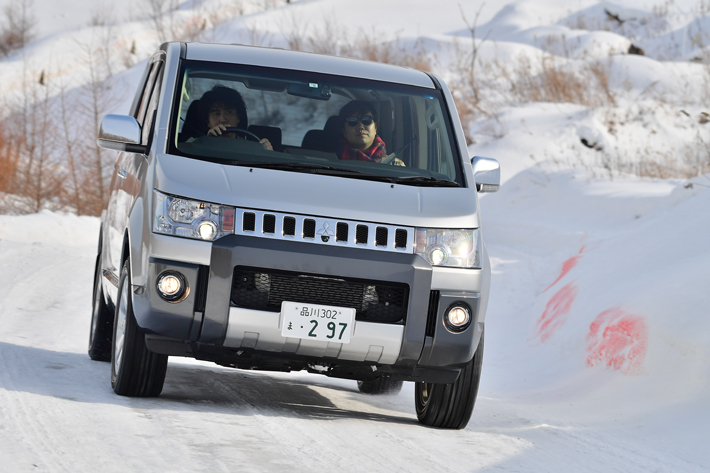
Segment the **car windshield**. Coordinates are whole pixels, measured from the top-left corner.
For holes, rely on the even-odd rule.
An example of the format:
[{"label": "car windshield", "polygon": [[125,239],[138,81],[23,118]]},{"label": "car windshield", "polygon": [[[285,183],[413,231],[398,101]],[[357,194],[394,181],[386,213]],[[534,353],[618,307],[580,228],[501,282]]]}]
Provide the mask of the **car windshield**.
[{"label": "car windshield", "polygon": [[183,60],[177,97],[174,104],[169,151],[173,154],[232,165],[272,168],[289,172],[311,172],[357,179],[370,179],[419,186],[464,187],[459,155],[454,145],[450,119],[439,90],[348,77],[260,67]]}]

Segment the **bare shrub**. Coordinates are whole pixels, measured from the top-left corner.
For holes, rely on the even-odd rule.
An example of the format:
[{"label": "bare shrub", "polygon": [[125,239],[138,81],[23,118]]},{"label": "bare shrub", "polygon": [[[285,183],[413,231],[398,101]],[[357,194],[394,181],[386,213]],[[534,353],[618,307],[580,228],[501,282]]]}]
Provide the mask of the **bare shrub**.
[{"label": "bare shrub", "polygon": [[[305,20],[291,9],[288,16],[282,16],[279,25],[287,45],[289,49],[300,51],[309,51],[307,47],[308,43],[309,21]],[[318,31],[316,29],[312,31]]]},{"label": "bare shrub", "polygon": [[152,22],[158,36],[159,42],[162,43],[174,37],[174,11],[178,5],[177,0],[147,0],[144,4],[148,17]]},{"label": "bare shrub", "polygon": [[10,159],[6,160],[14,167],[14,175],[8,189],[15,195],[21,197],[22,208],[12,210],[21,213],[34,213],[46,208],[58,208],[59,198],[63,192],[63,173],[55,149],[56,136],[52,121],[54,111],[48,88],[39,84],[35,81],[24,81],[21,102],[3,121],[3,132],[9,144]]},{"label": "bare shrub", "polygon": [[192,17],[188,18],[182,26],[179,35],[181,40],[190,41],[194,41],[198,40],[207,27],[207,19],[199,15],[197,15]]},{"label": "bare shrub", "polygon": [[[587,85],[583,79],[573,72],[562,67],[558,58],[547,54],[542,54],[540,60],[541,72],[534,76],[520,75],[520,84],[517,89],[528,101],[543,102],[576,103],[586,105],[591,105],[587,91]],[[526,64],[525,69],[530,69]]]},{"label": "bare shrub", "polygon": [[681,178],[691,178],[701,175],[710,171],[710,160],[708,155],[703,155],[703,150],[693,144],[688,144],[677,151],[661,150],[648,147],[638,150],[637,154],[619,162],[617,172],[625,174],[630,174],[643,177],[662,179]]},{"label": "bare shrub", "polygon": [[34,37],[37,21],[32,12],[34,4],[34,0],[12,0],[9,4],[4,7],[2,22],[0,22],[0,56],[6,56],[30,43]]},{"label": "bare shrub", "polygon": [[78,119],[75,107],[71,107],[67,96],[66,90],[62,89],[59,98],[60,122],[58,123],[60,132],[60,138],[63,143],[63,147],[66,152],[65,156],[67,161],[69,182],[65,185],[65,195],[69,205],[79,215],[86,214],[81,175],[83,170],[81,166],[83,157],[86,149],[80,139],[75,127],[78,122]]},{"label": "bare shrub", "polygon": [[272,35],[267,31],[261,31],[259,23],[252,23],[246,28],[246,32],[245,44],[256,46],[265,47],[271,46],[272,42]]},{"label": "bare shrub", "polygon": [[460,94],[454,91],[453,96],[456,109],[463,127],[465,139],[468,145],[472,144],[476,141],[470,131],[472,126],[477,116],[476,110],[471,101],[465,98],[462,98]]},{"label": "bare shrub", "polygon": [[0,193],[14,193],[16,180],[18,169],[20,143],[6,130],[6,126],[0,121]]},{"label": "bare shrub", "polygon": [[469,32],[471,41],[471,52],[467,60],[467,67],[465,68],[466,76],[466,82],[473,99],[477,104],[480,100],[479,96],[480,92],[476,74],[476,66],[478,58],[478,54],[481,46],[486,40],[490,32],[479,42],[476,37],[476,31],[478,19],[485,4],[485,2],[480,5],[480,6],[476,13],[472,22],[470,22],[466,17],[463,7],[459,4],[462,18]]},{"label": "bare shrub", "polygon": [[12,210],[17,213],[36,212],[45,208],[71,210],[78,214],[99,215],[106,198],[108,179],[114,157],[97,146],[96,139],[101,117],[118,102],[118,91],[107,82],[110,72],[110,59],[103,54],[111,49],[100,45],[83,45],[85,63],[90,79],[86,85],[70,90],[64,85],[56,83],[49,69],[42,85],[33,80],[25,80],[22,93],[12,104],[12,110],[3,123],[1,168],[8,169],[9,183],[5,183],[2,191],[14,193],[13,204],[22,206]]},{"label": "bare shrub", "polygon": [[[85,65],[88,70],[90,80],[78,90],[84,99],[78,102],[72,110],[62,112],[66,114],[73,113],[73,118],[62,122],[62,127],[71,126],[81,138],[81,143],[73,158],[75,162],[73,165],[82,169],[72,178],[76,186],[81,187],[81,210],[75,207],[78,212],[93,215],[99,215],[107,195],[108,177],[113,160],[111,154],[99,147],[94,139],[98,134],[101,118],[121,100],[120,91],[112,88],[109,82],[111,57],[106,57],[99,52],[103,49],[84,45]],[[70,146],[70,135],[65,131],[65,146]]]},{"label": "bare shrub", "polygon": [[[346,29],[333,18],[324,17],[321,26],[314,27],[291,10],[288,15],[283,16],[280,25],[283,37],[289,49],[348,57],[413,68],[428,71],[432,70],[434,56],[426,49],[420,40],[410,46],[405,45],[397,33],[390,38],[383,37],[381,33],[373,27],[368,29],[360,28],[354,31],[352,37],[345,33]],[[268,33],[259,33],[257,25],[253,25],[248,28],[249,34],[249,45],[263,45],[263,38],[269,38]]]},{"label": "bare shrub", "polygon": [[358,38],[354,43],[350,43],[341,48],[340,55],[388,64],[397,65],[425,71],[431,71],[433,58],[419,41],[410,48],[408,48],[403,45],[399,37],[395,37],[392,41],[383,41],[374,34],[363,34],[362,31],[355,36]]},{"label": "bare shrub", "polygon": [[[198,39],[206,29],[210,20],[211,26],[215,26],[224,20],[224,13],[231,13],[235,10],[229,7],[221,8],[221,11],[227,9],[220,14],[216,9],[209,12],[209,19],[207,14],[199,14],[183,20],[177,13],[180,6],[180,0],[147,0],[144,4],[144,8],[146,15],[153,25],[157,34],[160,43],[168,41],[194,41]],[[204,10],[202,4],[198,10]]]},{"label": "bare shrub", "polygon": [[515,100],[522,102],[572,103],[588,106],[614,105],[616,101],[616,95],[610,87],[610,64],[600,60],[584,62],[581,66],[545,53],[541,53],[538,64],[534,68],[530,57],[524,53],[518,57],[509,74],[504,75],[510,82],[510,89]]},{"label": "bare shrub", "polygon": [[611,62],[594,61],[587,64],[584,70],[587,75],[592,78],[596,87],[596,92],[602,95],[597,99],[602,103],[614,105],[616,104],[616,95],[610,86]]},{"label": "bare shrub", "polygon": [[309,51],[321,54],[337,55],[341,53],[343,44],[348,44],[344,35],[344,30],[331,18],[324,17],[320,28],[316,28],[306,40],[307,47]]}]

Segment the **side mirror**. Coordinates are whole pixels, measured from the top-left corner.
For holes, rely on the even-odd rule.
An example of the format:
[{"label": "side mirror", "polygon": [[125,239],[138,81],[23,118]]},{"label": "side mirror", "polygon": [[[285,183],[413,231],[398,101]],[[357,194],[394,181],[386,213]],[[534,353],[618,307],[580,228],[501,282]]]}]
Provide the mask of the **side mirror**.
[{"label": "side mirror", "polygon": [[103,117],[100,128],[97,141],[98,146],[109,150],[124,151],[145,154],[147,150],[146,146],[141,144],[141,128],[136,119],[130,116],[118,115],[109,114]]},{"label": "side mirror", "polygon": [[474,178],[478,192],[497,192],[500,186],[500,166],[497,160],[485,157],[475,156],[472,160]]}]

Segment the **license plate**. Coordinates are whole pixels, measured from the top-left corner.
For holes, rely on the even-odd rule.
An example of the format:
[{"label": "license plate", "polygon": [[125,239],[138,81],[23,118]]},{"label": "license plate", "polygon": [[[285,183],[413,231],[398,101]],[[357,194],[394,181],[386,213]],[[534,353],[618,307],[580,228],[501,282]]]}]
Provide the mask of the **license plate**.
[{"label": "license plate", "polygon": [[283,301],[281,309],[282,321],[281,334],[286,337],[343,343],[349,343],[354,323],[356,309],[348,308]]}]

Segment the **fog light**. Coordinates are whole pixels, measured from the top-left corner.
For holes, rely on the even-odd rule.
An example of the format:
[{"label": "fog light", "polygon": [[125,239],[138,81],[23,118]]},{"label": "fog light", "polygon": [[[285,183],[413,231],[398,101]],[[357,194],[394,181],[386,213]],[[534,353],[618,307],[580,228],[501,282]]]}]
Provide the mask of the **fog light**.
[{"label": "fog light", "polygon": [[172,275],[169,275],[162,277],[159,283],[159,287],[163,294],[169,296],[173,296],[178,293],[181,289],[181,285],[180,281],[176,276]]},{"label": "fog light", "polygon": [[471,324],[471,312],[468,306],[461,303],[457,303],[453,305],[446,311],[444,319],[446,327],[451,331],[460,332],[466,329]]},{"label": "fog light", "polygon": [[159,293],[162,298],[169,302],[181,302],[188,294],[188,286],[185,277],[180,273],[176,271],[165,271],[159,275],[157,282],[157,288]]},{"label": "fog light", "polygon": [[214,238],[217,233],[217,228],[215,224],[210,221],[204,221],[199,224],[198,229],[199,236],[204,240],[210,240],[214,239]]}]

